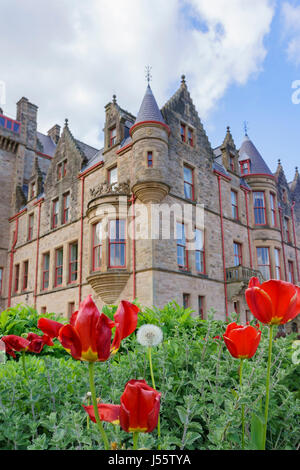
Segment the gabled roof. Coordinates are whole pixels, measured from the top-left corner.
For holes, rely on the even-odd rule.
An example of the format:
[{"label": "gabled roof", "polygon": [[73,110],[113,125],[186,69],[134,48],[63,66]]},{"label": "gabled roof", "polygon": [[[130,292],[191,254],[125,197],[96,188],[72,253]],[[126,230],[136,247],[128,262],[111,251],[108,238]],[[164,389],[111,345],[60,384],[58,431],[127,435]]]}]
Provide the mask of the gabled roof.
[{"label": "gabled roof", "polygon": [[250,174],[259,174],[274,175],[271,171],[261,155],[253,143],[246,134],[239,152],[239,161],[249,160],[251,161],[250,170]]},{"label": "gabled roof", "polygon": [[142,122],[153,121],[160,122],[166,124],[164,120],[161,113],[151,89],[150,85],[148,84],[141,106],[136,119],[135,124]]},{"label": "gabled roof", "polygon": [[39,142],[37,146],[37,151],[39,151],[42,153],[50,156],[53,157],[56,149],[56,145],[52,138],[49,136],[41,133],[37,131],[36,135]]}]

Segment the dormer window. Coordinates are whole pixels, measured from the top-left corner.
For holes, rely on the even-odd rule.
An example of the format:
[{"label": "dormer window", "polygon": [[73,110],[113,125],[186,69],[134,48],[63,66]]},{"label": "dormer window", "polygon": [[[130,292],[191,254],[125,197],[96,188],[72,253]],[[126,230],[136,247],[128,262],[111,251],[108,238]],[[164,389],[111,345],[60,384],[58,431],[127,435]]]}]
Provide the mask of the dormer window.
[{"label": "dormer window", "polygon": [[30,190],[30,197],[31,199],[35,197],[35,183],[34,181],[31,185]]},{"label": "dormer window", "polygon": [[230,165],[230,169],[233,173],[235,170],[235,163],[234,156],[232,155],[230,155],[229,163]]},{"label": "dormer window", "polygon": [[250,160],[243,160],[245,161],[240,161],[241,174],[242,176],[250,173]]},{"label": "dormer window", "polygon": [[114,146],[116,143],[116,127],[112,128],[109,132],[110,132],[109,144],[110,142],[110,147]]}]

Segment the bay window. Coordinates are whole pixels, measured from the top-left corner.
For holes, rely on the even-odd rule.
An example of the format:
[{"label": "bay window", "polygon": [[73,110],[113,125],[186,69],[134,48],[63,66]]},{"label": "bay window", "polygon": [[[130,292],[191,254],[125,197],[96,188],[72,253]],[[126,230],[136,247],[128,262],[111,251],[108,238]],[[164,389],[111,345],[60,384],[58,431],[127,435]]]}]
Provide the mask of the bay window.
[{"label": "bay window", "polygon": [[116,220],[111,220],[109,223],[109,267],[118,268],[124,268],[126,265],[126,242],[125,235],[126,221],[123,219],[118,219]]}]

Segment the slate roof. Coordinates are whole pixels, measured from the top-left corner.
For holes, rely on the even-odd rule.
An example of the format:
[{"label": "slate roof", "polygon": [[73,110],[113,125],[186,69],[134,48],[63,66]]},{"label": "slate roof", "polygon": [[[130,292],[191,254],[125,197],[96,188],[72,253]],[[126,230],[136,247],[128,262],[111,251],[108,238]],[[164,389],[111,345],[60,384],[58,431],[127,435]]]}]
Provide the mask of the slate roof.
[{"label": "slate roof", "polygon": [[273,174],[265,162],[263,158],[253,143],[246,135],[239,152],[239,161],[250,159],[251,163],[250,168],[250,173],[255,174],[262,174],[273,175]]},{"label": "slate roof", "polygon": [[225,176],[229,178],[231,178],[229,174],[224,167],[224,166],[215,161],[213,163],[213,169],[217,171]]},{"label": "slate roof", "polygon": [[104,160],[102,154],[104,149],[102,148],[94,154],[92,158],[90,158],[90,159],[86,165],[81,169],[80,173],[81,173],[92,167],[96,164]]},{"label": "slate roof", "polygon": [[150,85],[148,84],[141,106],[136,119],[135,124],[146,121],[155,121],[160,122],[165,124],[164,120],[161,113],[151,89]]},{"label": "slate roof", "polygon": [[99,151],[99,150],[84,143],[76,139],[74,139],[76,143],[80,149],[86,157],[89,162]]},{"label": "slate roof", "polygon": [[[56,145],[52,138],[37,131],[36,135],[39,142],[38,144],[36,149],[42,153],[43,153],[52,157],[53,157],[56,149]],[[40,149],[40,147],[39,143],[40,143],[42,147]]]}]

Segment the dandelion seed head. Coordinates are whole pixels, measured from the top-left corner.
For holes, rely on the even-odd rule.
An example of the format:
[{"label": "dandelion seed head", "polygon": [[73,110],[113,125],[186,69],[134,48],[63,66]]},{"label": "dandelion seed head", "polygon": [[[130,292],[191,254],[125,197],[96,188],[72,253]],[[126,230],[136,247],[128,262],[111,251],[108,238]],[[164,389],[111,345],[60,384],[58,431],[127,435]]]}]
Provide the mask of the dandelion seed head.
[{"label": "dandelion seed head", "polygon": [[162,330],[158,326],[150,324],[145,324],[140,327],[137,333],[137,340],[141,345],[149,347],[155,346],[161,343],[163,339],[163,334]]}]

